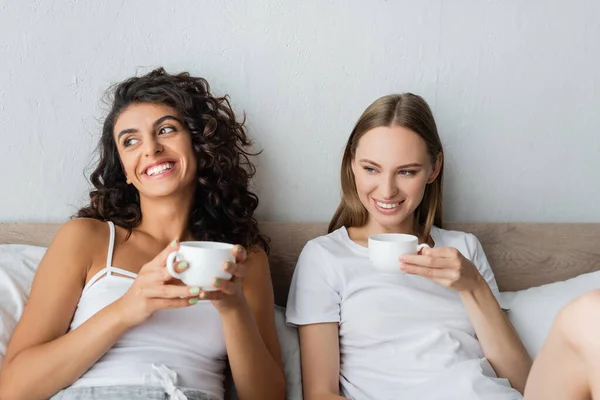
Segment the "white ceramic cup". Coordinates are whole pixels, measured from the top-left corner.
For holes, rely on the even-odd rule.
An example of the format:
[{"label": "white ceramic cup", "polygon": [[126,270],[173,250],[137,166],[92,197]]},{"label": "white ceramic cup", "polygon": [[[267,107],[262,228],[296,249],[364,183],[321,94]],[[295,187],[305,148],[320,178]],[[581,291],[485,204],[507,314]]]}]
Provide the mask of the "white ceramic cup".
[{"label": "white ceramic cup", "polygon": [[375,269],[385,273],[404,273],[400,268],[400,262],[397,258],[401,255],[416,254],[422,249],[429,246],[426,244],[418,244],[418,239],[416,236],[407,234],[376,234],[369,237],[368,242],[369,257]]},{"label": "white ceramic cup", "polygon": [[[179,250],[171,252],[167,258],[167,269],[170,275],[183,281],[186,285],[198,287],[205,291],[211,291],[218,290],[211,285],[215,278],[227,280],[231,280],[231,274],[223,270],[224,263],[227,261],[235,262],[235,257],[232,252],[234,246],[226,243],[203,241],[188,241],[186,242],[181,242]],[[174,262],[184,260],[188,263],[188,268],[181,272],[176,272],[174,266]]]}]

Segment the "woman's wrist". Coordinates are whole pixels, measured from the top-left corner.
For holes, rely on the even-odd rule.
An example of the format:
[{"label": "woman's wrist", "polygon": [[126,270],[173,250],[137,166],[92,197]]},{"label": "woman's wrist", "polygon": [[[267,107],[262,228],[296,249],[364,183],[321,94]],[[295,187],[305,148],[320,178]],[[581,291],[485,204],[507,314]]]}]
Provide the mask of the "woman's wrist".
[{"label": "woman's wrist", "polygon": [[489,286],[482,276],[480,276],[476,279],[476,283],[474,283],[472,288],[459,292],[462,301],[466,307],[468,302],[479,308],[485,307],[485,304],[490,300],[495,298]]},{"label": "woman's wrist", "polygon": [[226,319],[238,319],[243,318],[252,317],[251,310],[244,296],[242,296],[239,300],[232,304],[228,304],[227,306],[223,307],[218,307],[218,311],[224,323]]},{"label": "woman's wrist", "polygon": [[106,314],[110,325],[115,329],[124,332],[134,327],[136,324],[132,323],[133,319],[128,315],[127,311],[122,303],[121,299],[118,299],[103,310]]}]

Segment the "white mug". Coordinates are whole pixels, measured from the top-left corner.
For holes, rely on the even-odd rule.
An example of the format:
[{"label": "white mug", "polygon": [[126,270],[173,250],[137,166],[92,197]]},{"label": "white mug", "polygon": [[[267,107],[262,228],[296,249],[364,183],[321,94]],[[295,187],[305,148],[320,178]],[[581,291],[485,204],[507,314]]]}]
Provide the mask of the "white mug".
[{"label": "white mug", "polygon": [[422,249],[429,246],[426,244],[418,244],[418,239],[416,236],[407,234],[376,234],[369,237],[368,242],[369,257],[375,269],[385,273],[404,273],[400,268],[400,262],[397,258],[401,255],[417,254]]},{"label": "white mug", "polygon": [[[218,290],[211,285],[216,277],[225,280],[231,280],[231,274],[223,270],[224,263],[227,261],[235,262],[235,257],[232,252],[234,245],[225,243],[204,241],[188,241],[186,242],[181,242],[179,250],[171,252],[167,258],[167,269],[170,275],[183,281],[186,285],[191,286],[198,287],[205,291],[211,291]],[[174,268],[174,260],[178,261],[185,260],[188,264],[188,268],[181,272],[176,272]]]}]

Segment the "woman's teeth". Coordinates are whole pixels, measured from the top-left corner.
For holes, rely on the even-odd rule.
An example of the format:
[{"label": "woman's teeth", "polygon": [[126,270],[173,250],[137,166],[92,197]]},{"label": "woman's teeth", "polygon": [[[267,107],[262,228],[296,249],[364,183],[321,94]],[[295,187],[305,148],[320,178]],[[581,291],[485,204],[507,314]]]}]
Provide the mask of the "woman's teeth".
[{"label": "woman's teeth", "polygon": [[397,207],[399,203],[386,203],[376,202],[377,205],[381,208],[388,209],[392,209]]},{"label": "woman's teeth", "polygon": [[168,162],[163,164],[149,168],[146,173],[147,175],[151,176],[156,175],[162,173],[167,170],[171,169],[173,167],[174,163],[173,163]]}]

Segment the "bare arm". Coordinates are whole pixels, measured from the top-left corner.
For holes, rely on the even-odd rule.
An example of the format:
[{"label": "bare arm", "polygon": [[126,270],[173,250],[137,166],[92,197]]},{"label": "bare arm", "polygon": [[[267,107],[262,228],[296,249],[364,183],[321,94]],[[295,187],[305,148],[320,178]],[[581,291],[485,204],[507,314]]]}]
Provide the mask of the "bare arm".
[{"label": "bare arm", "polygon": [[409,273],[423,276],[458,292],[467,312],[482,347],[483,352],[499,377],[508,379],[513,388],[523,393],[526,381],[532,362],[524,346],[510,322],[500,307],[488,284],[471,261],[465,258],[457,249],[448,247],[422,249],[422,255],[406,255],[399,258],[402,263],[401,269]]},{"label": "bare arm", "polygon": [[340,395],[339,390],[340,358],[339,355],[339,327],[337,323],[321,323],[319,324],[304,325],[299,327],[299,335],[301,350],[303,392],[305,400],[335,400],[346,399]]},{"label": "bare arm", "polygon": [[89,238],[98,227],[93,221],[81,220],[74,220],[67,223],[60,229],[41,262],[35,276],[29,300],[23,315],[12,336],[0,376],[0,399],[39,399],[46,398],[72,383],[113,345],[121,333],[118,319],[108,310],[98,314],[79,329],[65,335],[68,329],[85,281],[86,272],[92,264],[92,251],[93,241],[83,239]]},{"label": "bare arm", "polygon": [[472,291],[461,291],[460,295],[472,323],[485,355],[499,377],[508,379],[512,387],[524,394],[525,385],[532,363],[531,359],[512,325],[498,303],[487,283],[482,278],[480,285]]},{"label": "bare arm", "polygon": [[238,307],[232,307],[221,312],[226,346],[230,365],[238,396],[241,400],[256,399],[285,399],[285,380],[280,349],[274,319],[274,298],[267,257],[263,250],[255,252],[251,252],[245,262],[245,277],[243,283],[243,294],[246,301]]},{"label": "bare arm", "polygon": [[[178,307],[189,305],[186,299],[177,298],[186,295],[187,287],[162,286],[174,299],[142,299],[141,296],[126,295],[126,301],[137,306],[123,308],[121,300],[103,309],[75,330],[67,332],[84,285],[86,274],[93,261],[94,248],[103,244],[94,238],[104,238],[108,236],[107,225],[94,220],[78,219],[67,223],[60,229],[41,262],[36,274],[26,309],[12,336],[0,375],[0,396],[1,400],[24,399],[45,399],[73,383],[107,351],[111,348],[121,335],[131,327],[140,323],[157,308]],[[133,285],[137,287],[150,280],[138,278]],[[156,259],[157,267],[162,259],[160,254]]]}]

